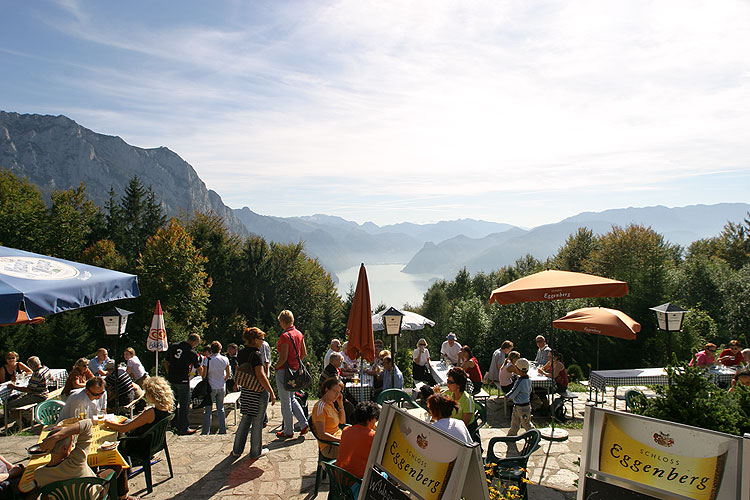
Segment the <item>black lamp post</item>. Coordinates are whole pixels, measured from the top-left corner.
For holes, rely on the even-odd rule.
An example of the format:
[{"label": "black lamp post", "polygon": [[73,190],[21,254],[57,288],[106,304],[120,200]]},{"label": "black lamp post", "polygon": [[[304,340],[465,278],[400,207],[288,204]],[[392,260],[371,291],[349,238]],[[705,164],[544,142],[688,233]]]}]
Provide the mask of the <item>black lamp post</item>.
[{"label": "black lamp post", "polygon": [[667,364],[669,361],[669,357],[671,353],[671,338],[672,332],[678,332],[682,330],[682,326],[685,313],[689,311],[670,303],[666,303],[649,309],[656,313],[657,323],[659,329],[668,332],[667,357]]},{"label": "black lamp post", "polygon": [[395,383],[395,360],[397,345],[397,338],[400,334],[404,314],[391,306],[390,308],[383,313],[382,317],[385,329],[386,335],[391,336],[392,359],[393,365],[391,378],[392,378],[391,384],[392,388]]},{"label": "black lamp post", "polygon": [[115,337],[114,341],[113,358],[115,365],[114,371],[115,389],[115,413],[119,413],[119,382],[117,356],[118,340],[125,332],[128,318],[133,312],[121,309],[116,307],[113,307],[96,317],[102,318],[104,325],[106,335]]}]

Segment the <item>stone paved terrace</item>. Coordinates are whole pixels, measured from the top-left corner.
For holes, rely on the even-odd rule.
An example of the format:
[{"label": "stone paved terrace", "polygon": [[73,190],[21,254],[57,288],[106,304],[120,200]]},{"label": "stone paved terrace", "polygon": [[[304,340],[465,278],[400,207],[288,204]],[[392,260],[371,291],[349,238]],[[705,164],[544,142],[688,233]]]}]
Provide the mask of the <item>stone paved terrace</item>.
[{"label": "stone paved terrace", "polygon": [[[192,436],[179,436],[169,433],[168,442],[175,474],[175,478],[169,479],[167,466],[164,460],[154,465],[154,492],[146,496],[144,474],[139,474],[130,480],[131,494],[154,500],[169,499],[225,499],[245,497],[261,500],[270,499],[294,500],[312,497],[317,459],[317,444],[310,432],[305,437],[284,441],[276,441],[273,434],[282,420],[278,404],[269,408],[269,423],[263,440],[271,450],[268,456],[255,460],[244,457],[235,460],[230,457],[235,427],[232,411],[227,415],[228,435]],[[582,440],[582,429],[568,428],[569,438],[563,442],[542,441],[542,447],[535,452],[529,464],[533,484],[529,486],[529,499],[574,499]],[[27,458],[24,449],[36,442],[37,436],[0,436],[0,453],[13,462]],[[510,420],[502,416],[502,403],[490,401],[488,420],[494,428],[483,427],[481,432],[485,451],[487,442],[491,437],[506,435]],[[579,393],[575,405],[576,418],[580,423],[588,393]],[[190,418],[195,427],[199,424],[203,410],[196,410]],[[325,481],[317,498],[327,499],[328,485]],[[540,475],[548,450],[549,455],[541,482]],[[538,427],[547,426],[546,421],[534,419]],[[613,406],[610,400],[605,407]],[[624,406],[620,400],[618,407]]]}]

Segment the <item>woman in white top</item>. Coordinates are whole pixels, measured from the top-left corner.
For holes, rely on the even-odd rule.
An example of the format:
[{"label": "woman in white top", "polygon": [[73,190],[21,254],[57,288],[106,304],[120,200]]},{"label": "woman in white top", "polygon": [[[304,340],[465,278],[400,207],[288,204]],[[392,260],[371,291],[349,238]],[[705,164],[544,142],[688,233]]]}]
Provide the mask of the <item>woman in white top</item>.
[{"label": "woman in white top", "polygon": [[424,338],[420,338],[417,343],[417,347],[413,352],[413,364],[412,371],[414,382],[420,381],[432,386],[437,384],[429,370],[430,354],[427,348],[427,343]]},{"label": "woman in white top", "polygon": [[516,351],[511,351],[506,359],[504,364],[498,374],[499,379],[499,383],[504,394],[507,394],[512,389],[514,381],[514,375],[520,376],[523,374],[515,365],[516,361],[520,358],[520,353]]},{"label": "woman in white top", "polygon": [[143,382],[148,375],[144,367],[135,353],[135,350],[131,347],[127,347],[123,353],[123,356],[127,363],[127,372],[136,383],[142,388]]},{"label": "woman in white top", "polygon": [[434,394],[427,399],[427,405],[432,418],[436,422],[433,422],[433,426],[444,431],[458,440],[468,445],[475,444],[464,422],[461,420],[450,417],[452,413],[458,409],[458,403],[447,395],[443,394]]},{"label": "woman in white top", "polygon": [[218,434],[226,434],[226,427],[223,403],[226,392],[226,382],[231,376],[230,364],[228,358],[220,354],[223,346],[217,341],[211,342],[211,356],[203,360],[200,372],[201,376],[206,379],[210,390],[210,401],[205,407],[202,434],[205,435],[210,433],[213,402],[216,406],[218,422]]}]

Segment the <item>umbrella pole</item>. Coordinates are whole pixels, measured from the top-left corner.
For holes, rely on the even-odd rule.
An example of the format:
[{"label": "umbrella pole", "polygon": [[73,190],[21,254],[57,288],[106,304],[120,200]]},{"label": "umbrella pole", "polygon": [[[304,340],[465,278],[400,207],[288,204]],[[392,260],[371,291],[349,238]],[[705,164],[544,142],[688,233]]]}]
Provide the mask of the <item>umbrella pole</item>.
[{"label": "umbrella pole", "polygon": [[158,351],[159,350],[155,351],[155,376],[158,376]]}]

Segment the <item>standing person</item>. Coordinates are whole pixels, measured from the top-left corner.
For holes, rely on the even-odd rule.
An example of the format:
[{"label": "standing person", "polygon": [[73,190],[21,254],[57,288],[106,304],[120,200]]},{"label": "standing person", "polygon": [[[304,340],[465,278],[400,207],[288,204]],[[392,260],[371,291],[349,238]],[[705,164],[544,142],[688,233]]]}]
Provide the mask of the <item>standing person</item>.
[{"label": "standing person", "polygon": [[285,439],[294,437],[293,426],[293,416],[296,417],[301,430],[300,435],[306,434],[309,429],[302,408],[294,397],[294,393],[284,388],[284,377],[287,366],[294,372],[298,370],[307,353],[304,338],[301,332],[294,327],[294,317],[291,311],[284,310],[278,315],[278,320],[283,331],[277,343],[278,359],[275,366],[277,387],[281,408],[283,423],[282,429],[276,433],[277,439]]},{"label": "standing person", "polygon": [[337,353],[341,351],[341,343],[339,339],[335,338],[330,341],[330,346],[324,357],[324,361],[323,366],[327,366],[330,362],[330,358],[331,354],[335,352]]},{"label": "standing person", "polygon": [[227,347],[227,359],[229,360],[231,376],[229,380],[227,380],[226,387],[226,392],[229,393],[234,391],[234,379],[236,371],[238,364],[237,360],[238,346],[234,343],[230,343]]},{"label": "standing person", "polygon": [[443,359],[447,359],[452,365],[457,365],[459,361],[458,356],[462,346],[456,340],[456,335],[451,331],[446,337],[446,341],[444,341],[441,347],[441,355]]},{"label": "standing person", "polygon": [[181,435],[195,434],[196,430],[189,428],[188,416],[190,404],[190,397],[189,374],[191,366],[199,366],[198,355],[194,350],[202,340],[198,334],[190,334],[188,340],[172,344],[167,352],[165,363],[167,370],[167,378],[172,388],[176,402],[176,425],[177,433]]},{"label": "standing person", "polygon": [[740,344],[738,340],[731,340],[728,345],[728,347],[721,352],[719,356],[719,362],[725,366],[737,366],[743,363],[743,357]]},{"label": "standing person", "polygon": [[[31,356],[27,361],[28,366],[32,369],[32,374],[26,387],[17,386],[13,383],[9,384],[10,388],[26,393],[25,395],[7,402],[7,414],[10,416],[15,409],[29,404],[42,402],[47,399],[49,392],[47,386],[50,379],[49,368],[43,365],[37,356]],[[17,422],[21,424],[22,415],[19,414]]]},{"label": "standing person", "polygon": [[427,345],[426,339],[420,338],[417,343],[417,347],[413,352],[413,362],[412,369],[413,379],[415,382],[420,381],[432,386],[436,384],[429,367],[430,359],[430,354]]},{"label": "standing person", "polygon": [[108,356],[108,351],[104,348],[99,348],[95,357],[90,360],[88,367],[92,374],[96,376],[106,377],[107,374],[106,369],[106,364],[111,360]]},{"label": "standing person", "polygon": [[547,345],[545,337],[541,335],[538,335],[535,340],[538,350],[535,359],[535,363],[537,367],[542,367],[546,365],[549,360],[549,357],[551,352],[551,348]]},{"label": "standing person", "polygon": [[535,427],[531,421],[531,413],[530,400],[532,389],[531,381],[528,376],[529,364],[528,360],[524,358],[519,358],[514,365],[523,373],[515,382],[511,390],[506,396],[514,402],[514,405],[511,418],[511,425],[507,435],[512,436],[516,436],[521,424],[527,431]]},{"label": "standing person", "polygon": [[472,382],[473,388],[470,394],[474,395],[480,392],[482,387],[482,374],[478,362],[471,349],[468,345],[463,345],[459,354],[459,366],[464,369],[469,379]]},{"label": "standing person", "polygon": [[492,359],[486,376],[488,381],[494,384],[496,387],[501,388],[500,379],[500,371],[504,365],[507,356],[514,346],[512,341],[506,340],[501,345],[501,347],[494,351]]},{"label": "standing person", "polygon": [[88,360],[85,358],[79,358],[75,363],[67,378],[61,394],[61,399],[64,400],[70,395],[73,390],[84,388],[89,379],[93,378],[93,374],[88,367]]},{"label": "standing person", "polygon": [[128,347],[123,351],[123,356],[127,364],[127,372],[135,383],[141,387],[143,386],[143,382],[148,375],[143,365],[136,354],[134,349],[132,347]]},{"label": "standing person", "polygon": [[210,401],[205,407],[202,434],[206,435],[210,433],[212,413],[212,408],[215,403],[217,413],[218,425],[218,434],[226,434],[226,429],[225,414],[223,404],[226,392],[226,382],[230,377],[231,373],[229,365],[229,360],[221,354],[222,346],[218,341],[213,341],[210,346],[212,355],[205,359],[201,368],[201,375],[207,382],[210,393]]},{"label": "standing person", "polygon": [[30,368],[18,360],[18,353],[11,351],[5,355],[5,363],[0,370],[0,383],[9,382],[11,381],[15,382],[17,374],[24,373],[31,373],[32,371]]},{"label": "standing person", "polygon": [[235,433],[232,456],[236,458],[242,455],[250,431],[250,457],[260,457],[268,454],[269,448],[262,448],[262,429],[268,401],[273,405],[276,399],[266,374],[260,352],[266,333],[255,327],[243,330],[243,339],[245,346],[238,354],[238,370],[236,374],[236,378],[241,390],[240,401],[240,410],[242,417]]},{"label": "standing person", "polygon": [[704,350],[696,353],[689,363],[689,366],[712,366],[716,363],[716,359],[715,355],[718,347],[714,344],[709,342],[705,344]]}]

